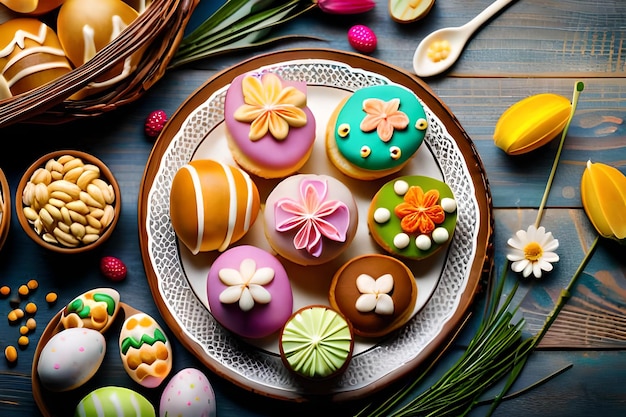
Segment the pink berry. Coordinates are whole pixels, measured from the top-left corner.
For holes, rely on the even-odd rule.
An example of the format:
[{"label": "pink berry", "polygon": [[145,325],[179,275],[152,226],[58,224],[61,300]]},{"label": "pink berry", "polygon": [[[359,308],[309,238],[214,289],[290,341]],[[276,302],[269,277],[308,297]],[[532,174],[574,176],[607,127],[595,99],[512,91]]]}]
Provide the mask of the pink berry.
[{"label": "pink berry", "polygon": [[149,114],[149,115],[146,119],[144,127],[144,131],[147,136],[151,138],[155,138],[159,135],[162,130],[168,119],[167,114],[162,110],[155,110]]},{"label": "pink berry", "polygon": [[373,52],[376,48],[377,44],[377,38],[375,34],[369,27],[362,25],[355,25],[349,29],[348,34],[348,40],[351,46],[356,50],[363,53],[369,53]]},{"label": "pink berry", "polygon": [[126,278],[127,273],[127,269],[124,263],[119,259],[115,257],[111,256],[106,256],[101,259],[100,265],[100,269],[103,275],[107,278],[113,281],[120,281]]}]

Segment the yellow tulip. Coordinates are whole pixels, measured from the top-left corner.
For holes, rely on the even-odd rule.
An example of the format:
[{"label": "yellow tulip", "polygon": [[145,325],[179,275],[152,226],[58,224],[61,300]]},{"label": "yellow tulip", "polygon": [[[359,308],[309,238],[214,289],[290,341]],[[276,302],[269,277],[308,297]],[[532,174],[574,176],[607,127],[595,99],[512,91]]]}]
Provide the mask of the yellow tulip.
[{"label": "yellow tulip", "polygon": [[545,145],[562,132],[568,121],[572,110],[572,105],[568,99],[560,95],[549,93],[543,93],[530,96],[514,104],[503,113],[496,124],[494,134],[494,140],[496,145],[510,155],[516,155],[526,153]]},{"label": "yellow tulip", "polygon": [[581,196],[584,209],[591,222],[600,235],[606,238],[610,238],[626,245],[626,176],[616,168],[605,164],[588,161],[581,180]]}]

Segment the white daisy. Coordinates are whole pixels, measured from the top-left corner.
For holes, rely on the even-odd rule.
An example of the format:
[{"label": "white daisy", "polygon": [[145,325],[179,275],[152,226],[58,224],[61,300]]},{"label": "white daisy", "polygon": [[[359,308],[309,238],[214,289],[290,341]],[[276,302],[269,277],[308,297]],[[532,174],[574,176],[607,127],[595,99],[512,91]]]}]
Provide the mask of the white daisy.
[{"label": "white daisy", "polygon": [[521,272],[524,277],[528,277],[532,273],[537,278],[541,278],[543,271],[550,272],[553,268],[552,263],[559,262],[559,257],[554,251],[558,248],[559,244],[558,240],[553,237],[551,232],[546,232],[544,227],[537,228],[531,224],[526,231],[522,230],[517,231],[514,237],[510,238],[507,242],[512,249],[507,255],[507,260],[512,261],[511,268],[514,272]]},{"label": "white daisy", "polygon": [[257,268],[256,263],[253,259],[246,258],[241,262],[239,271],[233,268],[223,268],[218,271],[219,279],[228,287],[220,293],[219,298],[220,302],[227,304],[238,303],[242,311],[249,311],[254,307],[255,303],[266,304],[271,301],[271,294],[263,287],[268,284],[273,280],[275,273],[273,269],[268,267]]}]

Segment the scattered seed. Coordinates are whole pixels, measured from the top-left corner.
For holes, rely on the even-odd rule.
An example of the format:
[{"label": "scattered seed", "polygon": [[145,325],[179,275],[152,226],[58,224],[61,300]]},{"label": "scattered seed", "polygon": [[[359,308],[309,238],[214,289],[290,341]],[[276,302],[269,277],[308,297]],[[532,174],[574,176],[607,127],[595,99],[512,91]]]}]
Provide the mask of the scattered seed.
[{"label": "scattered seed", "polygon": [[26,322],[26,327],[27,327],[29,331],[34,331],[36,328],[36,321],[35,319],[31,317],[32,318],[28,318]]},{"label": "scattered seed", "polygon": [[24,311],[18,308],[11,310],[8,314],[8,319],[10,323],[14,323],[21,319],[24,315]]},{"label": "scattered seed", "polygon": [[4,286],[0,287],[0,296],[5,297],[6,297],[11,294],[11,290],[9,286]]},{"label": "scattered seed", "polygon": [[29,342],[29,340],[27,336],[20,336],[18,340],[18,343],[20,347],[24,347],[28,346]]},{"label": "scattered seed", "polygon": [[21,335],[26,335],[28,334],[30,330],[29,329],[26,325],[21,325],[19,331]]},{"label": "scattered seed", "polygon": [[38,281],[34,279],[30,279],[27,284],[28,289],[33,290],[37,289],[38,287]]},{"label": "scattered seed", "polygon": [[7,360],[11,363],[15,362],[17,359],[17,351],[15,347],[11,345],[10,345],[5,348],[5,356]]},{"label": "scattered seed", "polygon": [[57,300],[57,294],[53,292],[49,292],[46,296],[46,302],[48,302],[50,304],[54,304]]},{"label": "scattered seed", "polygon": [[29,293],[30,291],[27,285],[22,285],[18,288],[18,292],[21,297],[26,297]]},{"label": "scattered seed", "polygon": [[37,311],[37,306],[35,303],[31,302],[30,302],[26,304],[25,308],[25,312],[32,315],[33,313],[34,315]]}]

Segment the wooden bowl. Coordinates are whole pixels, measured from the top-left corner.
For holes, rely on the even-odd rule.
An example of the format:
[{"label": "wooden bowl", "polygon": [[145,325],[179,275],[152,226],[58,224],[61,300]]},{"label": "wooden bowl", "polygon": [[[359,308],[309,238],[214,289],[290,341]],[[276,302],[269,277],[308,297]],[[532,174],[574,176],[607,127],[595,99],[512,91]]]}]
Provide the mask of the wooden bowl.
[{"label": "wooden bowl", "polygon": [[54,252],[68,254],[84,252],[96,248],[109,238],[117,223],[121,210],[121,195],[118,183],[109,168],[97,158],[87,153],[75,150],[60,150],[42,156],[28,168],[22,177],[16,191],[15,206],[18,219],[23,229],[31,239],[41,246]]},{"label": "wooden bowl", "polygon": [[10,227],[11,211],[11,207],[10,188],[4,173],[0,168],[0,249],[2,248],[5,242],[9,232]]}]

